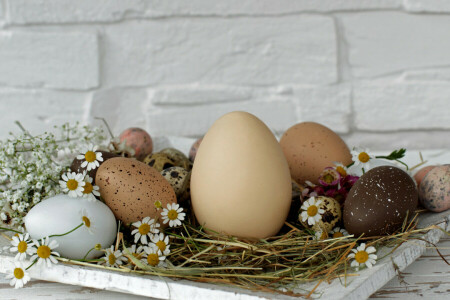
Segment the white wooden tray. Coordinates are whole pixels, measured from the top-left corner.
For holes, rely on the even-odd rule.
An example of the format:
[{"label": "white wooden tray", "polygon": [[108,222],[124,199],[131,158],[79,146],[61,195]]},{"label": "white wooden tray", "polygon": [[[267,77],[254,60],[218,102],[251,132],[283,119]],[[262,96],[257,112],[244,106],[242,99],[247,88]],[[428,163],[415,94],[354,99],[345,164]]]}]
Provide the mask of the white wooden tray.
[{"label": "white wooden tray", "polygon": [[[167,278],[110,271],[91,267],[77,266],[61,263],[50,268],[30,268],[29,273],[32,278],[113,291],[164,299],[237,299],[241,300],[260,299],[292,299],[292,297],[282,295],[248,291],[248,290],[219,285],[193,282],[185,280],[175,280]],[[444,234],[440,229],[431,229],[419,239],[411,240],[405,243],[392,254],[382,259],[371,269],[364,269],[359,272],[359,276],[347,278],[346,285],[337,279],[329,283],[322,283],[313,294],[313,298],[328,299],[361,299],[366,298],[384,285],[396,275],[396,269],[402,271],[424,253],[427,247],[437,243]],[[419,227],[423,228],[432,225],[436,225],[445,230],[450,230],[450,210],[440,213],[428,213],[421,215]],[[165,147],[174,146],[186,153],[194,140],[182,138],[161,138],[154,141],[157,150]],[[423,151],[424,157],[434,163],[450,162],[450,151]],[[4,273],[12,267],[14,259],[13,255],[4,252],[0,257],[0,272]],[[294,288],[294,292],[305,294],[314,287],[317,283],[307,283],[288,288]],[[412,165],[417,163],[418,152],[411,152],[404,160]],[[8,241],[0,237],[0,247],[8,245]],[[379,258],[390,249],[380,249],[378,253]]]}]

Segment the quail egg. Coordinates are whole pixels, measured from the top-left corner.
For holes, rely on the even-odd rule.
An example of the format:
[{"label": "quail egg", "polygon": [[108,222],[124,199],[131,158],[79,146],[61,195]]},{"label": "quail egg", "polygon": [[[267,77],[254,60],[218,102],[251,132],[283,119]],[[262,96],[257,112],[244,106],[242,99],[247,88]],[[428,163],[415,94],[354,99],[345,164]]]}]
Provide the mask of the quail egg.
[{"label": "quail egg", "polygon": [[179,203],[180,202],[184,201],[189,197],[189,193],[190,177],[191,173],[182,167],[175,166],[163,170],[161,173],[164,178],[171,184],[176,194]]},{"label": "quail egg", "polygon": [[[323,196],[319,196],[315,197],[312,197],[305,201],[301,207],[298,219],[306,228],[310,228],[316,231],[323,230],[321,231],[327,232],[331,231],[342,219],[342,214],[341,207],[338,201],[332,198]],[[312,221],[308,220],[312,218]]]},{"label": "quail egg", "polygon": [[151,154],[146,157],[143,162],[148,165],[154,168],[158,171],[160,172],[165,169],[172,167],[176,165],[174,160],[167,155],[167,154],[159,152],[158,152]]},{"label": "quail egg", "polygon": [[184,168],[189,171],[192,169],[192,164],[188,158],[180,151],[176,149],[172,148],[166,148],[160,151],[160,152],[165,154],[175,162],[175,166],[179,166]]}]

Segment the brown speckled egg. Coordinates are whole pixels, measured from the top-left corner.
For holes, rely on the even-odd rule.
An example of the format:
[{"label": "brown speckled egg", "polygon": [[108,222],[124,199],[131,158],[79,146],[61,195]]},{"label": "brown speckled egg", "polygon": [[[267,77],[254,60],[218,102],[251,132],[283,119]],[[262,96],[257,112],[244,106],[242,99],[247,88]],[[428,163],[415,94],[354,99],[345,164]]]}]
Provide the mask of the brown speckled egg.
[{"label": "brown speckled egg", "polygon": [[401,227],[407,215],[412,216],[418,204],[418,193],[413,179],[405,172],[397,167],[387,166],[380,166],[370,170],[361,176],[351,189],[346,199],[344,208],[343,219],[346,230],[357,237],[363,234],[368,237],[389,234],[393,232]]},{"label": "brown speckled egg", "polygon": [[119,137],[120,141],[121,142],[125,141],[125,144],[135,150],[135,156],[140,162],[147,156],[152,153],[153,149],[153,144],[151,136],[144,130],[140,128],[128,128],[121,133]]},{"label": "brown speckled egg", "polygon": [[191,162],[194,162],[195,158],[196,155],[201,143],[203,139],[204,138],[199,138],[201,139],[197,139],[191,147],[189,153],[189,158]]},{"label": "brown speckled egg", "polygon": [[293,126],[284,133],[280,141],[281,146],[288,163],[292,178],[297,182],[302,184],[307,180],[317,184],[321,172],[327,167],[334,166],[334,162],[339,162],[347,165],[352,162],[352,157],[349,149],[343,140],[334,132],[328,128],[320,124],[312,122],[304,122]]},{"label": "brown speckled egg", "polygon": [[302,209],[299,215],[299,220],[306,228],[310,228],[316,231],[323,230],[321,231],[327,232],[331,231],[342,218],[342,214],[341,207],[338,201],[332,198],[323,196],[314,197],[316,201],[320,201],[317,207],[318,209],[322,209],[325,211],[322,215],[320,220],[313,225],[309,225],[307,221],[303,222],[301,215]]},{"label": "brown speckled egg", "polygon": [[192,169],[192,164],[190,160],[180,151],[174,148],[166,148],[160,151],[160,153],[162,153],[167,154],[169,158],[170,158],[175,162],[175,166],[178,166],[183,168],[189,171]]},{"label": "brown speckled egg", "polygon": [[437,166],[432,165],[434,166],[427,166],[422,168],[415,173],[414,178],[417,184],[419,187],[421,182],[428,173],[430,171]]},{"label": "brown speckled egg", "polygon": [[164,153],[157,152],[152,154],[151,154],[146,157],[143,162],[151,167],[155,169],[159,172],[163,171],[165,169],[175,166],[175,161],[166,154]]},{"label": "brown speckled egg", "polygon": [[176,167],[171,167],[162,171],[161,174],[173,187],[177,197],[178,203],[185,201],[189,197],[189,193],[190,177],[191,173],[185,169],[181,167],[175,166]]},{"label": "brown speckled egg", "polygon": [[430,171],[428,173],[424,178],[421,183],[419,187],[419,195],[421,204],[426,208],[431,211],[436,212],[441,212],[446,210],[450,208],[450,165],[445,165],[441,166],[437,166]]},{"label": "brown speckled egg", "polygon": [[159,220],[162,220],[161,213],[161,209],[158,211],[155,205],[155,201],[161,201],[162,207],[166,207],[168,203],[176,203],[176,196],[172,187],[158,171],[141,162],[132,159],[120,157],[110,159],[101,165],[96,175],[96,182],[100,189],[100,193],[106,204],[113,212],[116,218],[127,224],[140,220],[148,216],[154,218],[158,216]]},{"label": "brown speckled egg", "polygon": [[[86,167],[82,169],[81,164],[85,161],[83,160],[79,160],[75,158],[72,163],[70,167],[71,171],[73,172],[80,173],[87,172],[87,176],[88,174],[92,179],[93,177],[93,181],[95,184],[95,179],[98,168],[87,171]],[[118,155],[110,152],[102,151],[96,151],[102,153],[103,161],[99,161],[100,166],[101,165],[107,160],[114,157],[119,157]]]}]

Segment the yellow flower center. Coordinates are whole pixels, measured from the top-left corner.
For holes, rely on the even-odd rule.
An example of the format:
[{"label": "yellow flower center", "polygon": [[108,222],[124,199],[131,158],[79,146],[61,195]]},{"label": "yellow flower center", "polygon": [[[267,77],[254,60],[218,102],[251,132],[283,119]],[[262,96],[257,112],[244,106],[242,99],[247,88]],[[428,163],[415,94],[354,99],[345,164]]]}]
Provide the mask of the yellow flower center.
[{"label": "yellow flower center", "polygon": [[85,216],[82,217],[83,222],[86,227],[90,228],[91,224],[91,222],[89,218]]},{"label": "yellow flower center", "polygon": [[145,235],[149,233],[150,229],[150,225],[145,223],[144,223],[139,226],[139,232],[141,235]]},{"label": "yellow flower center", "polygon": [[308,207],[307,212],[308,216],[312,217],[316,215],[318,213],[318,209],[316,205],[312,205]]},{"label": "yellow flower center", "polygon": [[346,177],[347,175],[347,173],[345,169],[341,166],[337,166],[336,169],[336,170],[342,177]]},{"label": "yellow flower center", "polygon": [[157,246],[161,251],[162,252],[166,249],[166,245],[164,241],[158,241],[156,244]]},{"label": "yellow flower center", "polygon": [[338,231],[338,232],[333,233],[333,238],[337,238],[345,236],[343,234],[343,233]]},{"label": "yellow flower center", "polygon": [[363,163],[367,163],[370,159],[369,155],[365,152],[361,152],[358,156],[358,159]]},{"label": "yellow flower center", "polygon": [[320,240],[323,240],[327,238],[327,236],[326,232],[322,232],[321,237],[320,235]]},{"label": "yellow flower center", "polygon": [[91,163],[95,161],[96,160],[96,156],[95,152],[91,151],[87,151],[85,154],[85,158],[87,162]]},{"label": "yellow flower center", "polygon": [[108,257],[108,261],[110,265],[114,265],[116,262],[116,258],[114,254],[110,254]]},{"label": "yellow flower center", "polygon": [[329,184],[333,182],[334,181],[334,177],[330,174],[325,174],[327,175],[323,176],[323,180],[327,183]]},{"label": "yellow flower center", "polygon": [[158,200],[154,202],[154,206],[158,209],[160,209],[162,207],[162,203]]},{"label": "yellow flower center", "polygon": [[51,254],[51,250],[48,246],[44,245],[40,245],[37,250],[37,254],[40,258],[45,259],[47,259]]},{"label": "yellow flower center", "polygon": [[178,215],[177,211],[172,209],[172,211],[171,209],[168,213],[168,215],[167,215],[170,220],[176,220],[178,216]]},{"label": "yellow flower center", "polygon": [[152,266],[156,266],[159,262],[159,256],[156,254],[152,253],[147,256],[147,260],[148,264]]},{"label": "yellow flower center", "polygon": [[89,194],[92,193],[93,189],[93,185],[91,183],[87,182],[85,182],[83,193],[85,194]]},{"label": "yellow flower center", "polygon": [[359,263],[361,264],[366,262],[368,259],[368,253],[365,251],[360,251],[355,254],[355,260]]},{"label": "yellow flower center", "polygon": [[27,250],[28,246],[28,245],[25,241],[21,241],[20,243],[19,241],[18,247],[18,251],[19,253],[23,253]]},{"label": "yellow flower center", "polygon": [[14,274],[15,278],[19,279],[19,280],[23,278],[25,274],[24,273],[23,269],[21,268],[15,268],[14,270]]},{"label": "yellow flower center", "polygon": [[78,187],[78,183],[75,179],[71,179],[67,181],[67,188],[70,190],[76,190]]}]

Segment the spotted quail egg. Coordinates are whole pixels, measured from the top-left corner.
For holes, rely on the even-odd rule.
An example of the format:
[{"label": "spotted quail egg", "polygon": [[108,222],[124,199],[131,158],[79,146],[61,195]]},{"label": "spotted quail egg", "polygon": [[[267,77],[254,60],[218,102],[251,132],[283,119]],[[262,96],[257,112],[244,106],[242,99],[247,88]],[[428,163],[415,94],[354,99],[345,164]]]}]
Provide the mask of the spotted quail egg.
[{"label": "spotted quail egg", "polygon": [[192,173],[181,167],[175,166],[163,170],[161,173],[164,178],[171,184],[176,194],[179,203],[185,200],[189,197],[190,174]]},{"label": "spotted quail egg", "polygon": [[[342,218],[342,214],[341,207],[338,201],[332,198],[323,196],[318,196],[316,197],[312,197],[305,201],[304,204],[300,210],[299,216],[299,220],[306,228],[310,228],[316,231],[323,230],[321,231],[327,232],[331,231]],[[308,220],[301,216],[303,212],[306,212],[306,215],[310,216],[310,213],[316,213],[320,215],[320,218],[311,225],[308,222]],[[316,208],[309,210],[310,209],[304,210],[306,202],[313,203],[308,206],[316,206]],[[310,200],[314,198],[313,202]],[[324,212],[321,214],[321,210]],[[315,204],[320,203],[317,205]]]},{"label": "spotted quail egg", "polygon": [[187,158],[187,156],[180,151],[176,149],[172,148],[166,148],[160,151],[160,152],[165,154],[175,162],[175,166],[179,166],[184,168],[189,171],[192,169],[192,165],[191,161]]},{"label": "spotted quail egg", "polygon": [[166,154],[164,153],[157,152],[152,154],[151,154],[146,157],[143,162],[148,165],[156,169],[156,170],[160,172],[165,169],[175,166],[175,161]]}]

